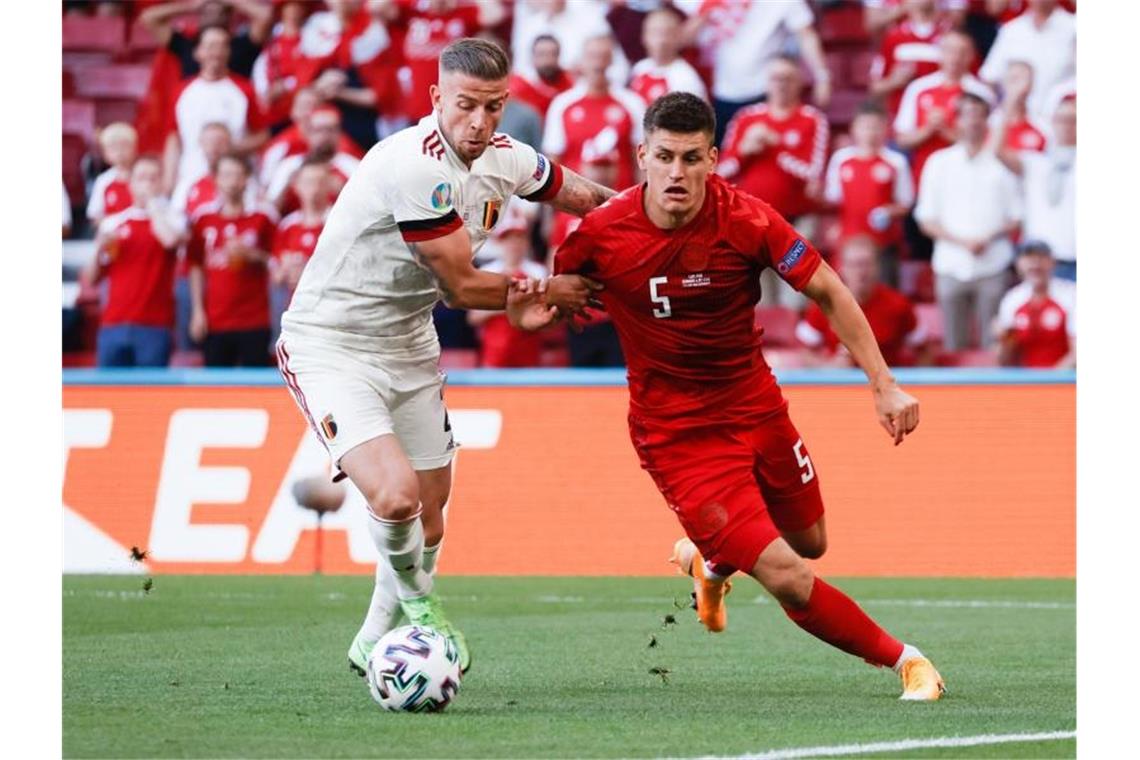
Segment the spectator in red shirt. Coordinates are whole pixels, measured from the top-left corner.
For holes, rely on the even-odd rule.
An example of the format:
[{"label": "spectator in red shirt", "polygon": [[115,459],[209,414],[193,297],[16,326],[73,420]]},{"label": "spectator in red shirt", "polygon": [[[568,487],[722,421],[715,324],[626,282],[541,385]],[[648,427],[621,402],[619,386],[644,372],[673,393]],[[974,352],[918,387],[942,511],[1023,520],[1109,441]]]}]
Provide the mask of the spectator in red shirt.
[{"label": "spectator in red shirt", "polygon": [[[478,330],[481,347],[479,365],[485,367],[539,367],[544,339],[543,333],[523,331],[512,326],[503,312],[473,310],[468,313],[468,322]],[[503,221],[492,233],[500,256],[480,268],[518,278],[544,279],[550,273],[542,264],[531,260],[530,234],[529,225],[525,215],[518,210],[517,203],[512,202]]]},{"label": "spectator in red shirt", "polygon": [[902,241],[902,219],[916,200],[911,175],[905,156],[885,146],[888,124],[886,111],[875,101],[868,101],[861,105],[850,127],[854,145],[836,150],[828,166],[825,185],[825,200],[840,208],[841,235],[844,239],[858,235],[867,235],[879,248],[883,279],[892,285],[897,284],[899,251]]},{"label": "spectator in red shirt", "polygon": [[1027,97],[1032,88],[1033,70],[1031,65],[1023,61],[1011,61],[1008,65],[1003,79],[1001,108],[993,113],[990,120],[991,134],[997,135],[1004,121],[1004,138],[1001,145],[992,146],[996,150],[1044,152],[1048,141],[1044,132],[1029,115],[1027,107]]},{"label": "spectator in red shirt", "polygon": [[98,140],[103,160],[110,167],[96,177],[91,191],[86,213],[91,224],[97,227],[105,217],[115,214],[131,206],[132,202],[129,187],[129,181],[132,165],[137,155],[138,138],[135,129],[130,125],[123,122],[116,122],[106,126],[100,131]]},{"label": "spectator in red shirt", "polygon": [[576,85],[554,98],[547,113],[543,139],[543,150],[553,160],[577,172],[588,162],[602,158],[612,159],[618,168],[616,190],[634,184],[636,175],[636,147],[641,139],[641,123],[645,109],[644,101],[631,90],[610,85],[606,72],[613,58],[614,42],[608,35],[590,38],[584,43],[580,66],[582,75]]},{"label": "spectator in red shirt", "polygon": [[275,232],[269,267],[271,290],[270,294],[272,343],[276,342],[281,316],[288,305],[305,265],[313,253],[320,234],[324,226],[331,204],[330,185],[332,181],[329,165],[324,161],[314,158],[306,158],[292,176],[291,193],[297,200],[299,208],[282,219]]},{"label": "spectator in red shirt", "polygon": [[916,78],[928,75],[938,70],[941,56],[938,44],[939,37],[951,28],[947,19],[939,14],[937,0],[908,0],[898,6],[905,14],[901,21],[888,30],[872,63],[869,93],[873,96],[886,98],[887,106],[892,119],[897,112],[905,87]]},{"label": "spectator in red shirt", "polygon": [[437,84],[440,54],[447,45],[461,38],[475,36],[480,30],[495,27],[505,19],[506,13],[501,0],[482,0],[476,3],[453,0],[379,0],[374,6],[389,6],[392,10],[380,14],[404,28],[402,56],[409,78],[403,92],[402,115],[415,122],[433,110],[429,90],[430,86]]},{"label": "spectator in red shirt", "polygon": [[104,219],[96,236],[96,258],[85,272],[86,281],[93,285],[104,278],[109,280],[107,298],[103,307],[97,343],[97,363],[99,367],[166,366],[171,350],[171,329],[174,319],[174,272],[177,249],[184,237],[184,221],[160,194],[161,165],[157,158],[147,156],[136,159],[128,179],[133,205]]},{"label": "spectator in red shirt", "polygon": [[298,93],[316,74],[314,62],[303,55],[301,48],[301,29],[308,15],[316,8],[316,4],[308,0],[286,0],[274,3],[279,16],[279,22],[275,25],[262,53],[257,59],[250,77],[260,100],[267,124],[276,130],[286,127],[290,120],[293,101]]},{"label": "spectator in red shirt", "polygon": [[308,121],[308,128],[305,133],[308,151],[288,156],[279,162],[266,188],[266,199],[278,208],[281,213],[289,213],[298,208],[299,202],[291,187],[293,175],[308,158],[328,163],[332,173],[327,184],[330,195],[330,202],[334,200],[359,164],[359,158],[340,149],[344,139],[339,112],[330,106],[322,106],[314,111]]},{"label": "spectator in red shirt", "polygon": [[173,190],[180,178],[188,176],[198,177],[209,171],[208,161],[197,142],[205,124],[216,122],[224,123],[230,131],[236,151],[246,154],[259,148],[269,137],[256,96],[249,80],[232,73],[227,64],[230,46],[230,33],[225,27],[207,26],[200,30],[194,54],[201,65],[200,75],[183,82],[174,99],[168,123],[169,129],[164,156],[165,166],[165,187]]},{"label": "spectator in red shirt", "polygon": [[191,338],[202,343],[206,366],[266,366],[269,362],[270,330],[268,266],[277,220],[276,212],[269,206],[249,208],[243,199],[251,172],[246,158],[231,152],[219,160],[215,174],[218,199],[200,209],[194,220],[187,255],[191,267],[190,280],[193,308],[190,326]]},{"label": "spectator in red shirt", "polygon": [[[857,236],[847,240],[841,251],[838,270],[842,279],[864,312],[884,358],[890,366],[908,366],[915,363],[915,351],[926,343],[912,304],[902,293],[880,282],[878,257],[875,241],[867,236]],[[832,329],[826,316],[817,304],[811,302],[796,329],[797,338],[829,366],[853,366],[851,358]]]},{"label": "spectator in red shirt", "polygon": [[[191,219],[200,207],[215,200],[217,193],[214,178],[214,174],[218,160],[224,155],[233,151],[233,143],[228,127],[220,121],[204,125],[198,143],[206,160],[206,171],[199,176],[190,176],[181,179],[172,196],[172,202],[177,210]],[[252,180],[247,187],[246,197],[247,203],[253,203],[257,197],[257,185]]]},{"label": "spectator in red shirt", "polygon": [[821,190],[829,137],[829,127],[825,115],[815,107],[802,103],[803,82],[798,59],[780,54],[768,66],[768,101],[740,109],[727,127],[717,172],[745,191],[765,201],[795,224],[797,218],[814,210]]},{"label": "spectator in red shirt", "polygon": [[532,106],[544,120],[553,98],[574,86],[574,79],[559,63],[561,49],[558,40],[552,35],[545,34],[537,36],[532,45],[532,64],[536,75],[535,79],[528,79],[521,73],[511,74],[510,87],[511,98],[521,100]]},{"label": "spectator in red shirt", "polygon": [[999,363],[1003,365],[1042,368],[1074,368],[1076,364],[1076,287],[1074,282],[1054,277],[1054,260],[1048,244],[1038,241],[1030,241],[1021,246],[1015,266],[1023,281],[1011,289],[1002,299],[996,322],[996,333],[1000,341]]}]

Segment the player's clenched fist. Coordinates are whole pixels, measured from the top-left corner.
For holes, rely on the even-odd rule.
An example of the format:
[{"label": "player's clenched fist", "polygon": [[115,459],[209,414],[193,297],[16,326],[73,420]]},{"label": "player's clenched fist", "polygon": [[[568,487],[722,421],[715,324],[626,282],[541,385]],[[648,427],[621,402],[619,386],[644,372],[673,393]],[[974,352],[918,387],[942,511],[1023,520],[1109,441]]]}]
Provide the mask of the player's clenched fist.
[{"label": "player's clenched fist", "polygon": [[590,307],[599,309],[604,308],[597,294],[603,287],[600,283],[579,275],[557,275],[541,282],[538,290],[545,293],[545,303],[558,309],[562,316],[586,316],[586,308]]},{"label": "player's clenched fist", "polygon": [[903,391],[892,381],[880,389],[875,389],[875,404],[880,423],[893,438],[896,446],[901,443],[904,437],[914,431],[919,421],[919,404],[917,399]]}]

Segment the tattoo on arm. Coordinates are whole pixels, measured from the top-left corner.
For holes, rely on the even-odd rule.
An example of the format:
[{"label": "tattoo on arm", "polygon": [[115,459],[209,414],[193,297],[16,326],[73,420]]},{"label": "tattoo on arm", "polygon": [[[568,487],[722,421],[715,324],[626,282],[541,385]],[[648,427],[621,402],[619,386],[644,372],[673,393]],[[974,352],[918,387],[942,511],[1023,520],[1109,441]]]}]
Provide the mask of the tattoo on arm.
[{"label": "tattoo on arm", "polygon": [[556,196],[552,199],[551,203],[556,209],[573,214],[580,217],[602,204],[616,193],[616,191],[591,181],[568,169],[563,168],[563,184]]}]

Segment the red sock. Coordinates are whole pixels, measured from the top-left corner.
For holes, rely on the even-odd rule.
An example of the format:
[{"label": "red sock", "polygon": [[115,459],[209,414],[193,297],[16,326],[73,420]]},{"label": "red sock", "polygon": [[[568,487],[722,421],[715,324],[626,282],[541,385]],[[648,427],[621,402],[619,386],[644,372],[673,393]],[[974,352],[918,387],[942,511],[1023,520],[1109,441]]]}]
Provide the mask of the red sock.
[{"label": "red sock", "polygon": [[903,644],[890,635],[873,620],[849,597],[816,576],[807,606],[799,610],[784,608],[789,618],[808,633],[841,650],[861,658],[874,665],[893,667],[902,653]]}]

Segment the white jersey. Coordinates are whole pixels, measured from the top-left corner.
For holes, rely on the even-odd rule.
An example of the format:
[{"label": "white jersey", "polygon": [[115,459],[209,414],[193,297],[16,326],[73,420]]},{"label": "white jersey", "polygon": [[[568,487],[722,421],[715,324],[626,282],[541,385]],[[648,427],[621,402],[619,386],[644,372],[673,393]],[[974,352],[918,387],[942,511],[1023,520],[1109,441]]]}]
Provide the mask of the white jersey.
[{"label": "white jersey", "polygon": [[336,200],[282,322],[283,331],[319,337],[366,350],[376,347],[373,338],[407,337],[416,342],[426,334],[434,337],[431,313],[441,294],[433,273],[414,258],[409,244],[444,236],[464,226],[470,236],[474,257],[502,216],[501,212],[512,194],[532,201],[553,198],[561,186],[562,170],[529,146],[497,132],[482,155],[468,169],[444,139],[434,113],[371,148]]}]

